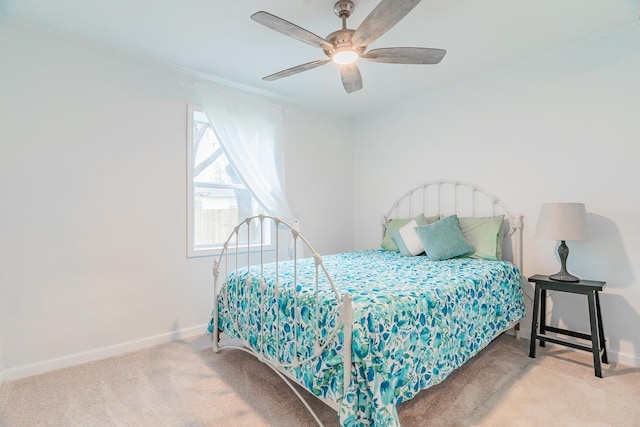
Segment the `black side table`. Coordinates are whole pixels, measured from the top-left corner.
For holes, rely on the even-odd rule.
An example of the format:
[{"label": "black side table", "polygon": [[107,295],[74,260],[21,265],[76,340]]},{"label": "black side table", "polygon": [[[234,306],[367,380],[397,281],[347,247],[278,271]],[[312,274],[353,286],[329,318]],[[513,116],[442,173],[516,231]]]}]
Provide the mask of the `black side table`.
[{"label": "black side table", "polygon": [[[532,324],[531,330],[530,357],[535,358],[536,352],[536,340],[539,340],[541,347],[545,347],[546,341],[593,353],[595,376],[602,378],[601,363],[608,363],[600,305],[598,292],[604,289],[606,282],[599,281],[581,280],[577,282],[566,282],[553,280],[544,275],[534,275],[527,280],[535,285],[535,291]],[[591,333],[587,334],[550,326],[546,324],[546,302],[547,290],[587,295]],[[548,336],[545,332],[552,332],[557,334],[569,336],[591,341],[591,346],[571,342]],[[538,315],[540,315],[540,323],[538,323]]]}]

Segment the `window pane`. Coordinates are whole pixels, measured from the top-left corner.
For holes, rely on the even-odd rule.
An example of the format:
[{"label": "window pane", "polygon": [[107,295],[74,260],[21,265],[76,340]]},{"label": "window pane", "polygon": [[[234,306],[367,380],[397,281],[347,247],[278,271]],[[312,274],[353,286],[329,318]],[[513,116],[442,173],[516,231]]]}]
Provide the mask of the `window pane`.
[{"label": "window pane", "polygon": [[[247,217],[257,215],[260,211],[260,207],[230,164],[204,114],[196,110],[192,113],[192,162],[191,166],[192,200],[192,214],[190,231],[193,250],[203,250],[219,248],[223,245],[235,226]],[[260,244],[260,228],[257,221],[253,221],[248,240],[246,228],[242,226],[238,244],[242,246]],[[271,231],[266,229],[263,232],[263,244],[270,245]],[[235,238],[229,246],[236,246]]]},{"label": "window pane", "polygon": [[232,184],[234,181],[231,177],[236,175],[231,168],[213,131],[208,123],[194,122],[194,138],[200,137],[199,141],[195,141],[194,152],[194,181],[198,181],[223,184]]},{"label": "window pane", "polygon": [[[227,189],[194,187],[194,245],[199,248],[223,244],[230,234],[235,226],[245,218],[257,214],[258,210],[257,204],[246,189],[233,190]],[[259,237],[254,228],[251,243],[259,243]],[[240,236],[241,244],[246,244],[246,234]]]}]

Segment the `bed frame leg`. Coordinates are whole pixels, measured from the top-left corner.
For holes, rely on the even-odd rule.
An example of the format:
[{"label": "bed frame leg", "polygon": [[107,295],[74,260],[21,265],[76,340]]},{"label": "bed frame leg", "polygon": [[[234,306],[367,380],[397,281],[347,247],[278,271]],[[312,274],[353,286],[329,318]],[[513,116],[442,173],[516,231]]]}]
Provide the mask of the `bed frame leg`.
[{"label": "bed frame leg", "polygon": [[219,345],[220,341],[220,333],[222,332],[219,328],[215,327],[214,327],[212,335],[212,349],[214,353],[218,353],[220,349]]},{"label": "bed frame leg", "polygon": [[353,307],[352,303],[353,299],[349,293],[345,293],[342,300],[343,307],[342,308],[343,312],[342,312],[344,328],[343,349],[343,370],[344,374],[343,383],[343,396],[346,396],[351,380],[351,372],[352,364],[351,366],[352,353],[351,348],[352,344],[353,322]]},{"label": "bed frame leg", "polygon": [[[217,301],[218,291],[218,285],[220,270],[220,261],[215,259],[213,265],[214,287],[214,294],[215,298],[213,318],[213,339],[212,348],[215,354],[220,350],[219,346],[220,336],[221,331],[218,326],[219,324],[218,305]],[[226,243],[225,245],[225,251],[226,249]]]}]

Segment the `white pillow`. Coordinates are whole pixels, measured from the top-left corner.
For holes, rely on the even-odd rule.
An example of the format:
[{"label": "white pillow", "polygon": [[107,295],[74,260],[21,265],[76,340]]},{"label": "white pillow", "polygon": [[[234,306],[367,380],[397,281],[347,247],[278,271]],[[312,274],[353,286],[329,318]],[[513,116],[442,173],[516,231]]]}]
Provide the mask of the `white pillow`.
[{"label": "white pillow", "polygon": [[406,256],[415,256],[424,252],[424,248],[420,239],[415,230],[418,225],[415,220],[412,220],[404,226],[399,228],[396,232],[392,233],[393,239],[402,254]]}]

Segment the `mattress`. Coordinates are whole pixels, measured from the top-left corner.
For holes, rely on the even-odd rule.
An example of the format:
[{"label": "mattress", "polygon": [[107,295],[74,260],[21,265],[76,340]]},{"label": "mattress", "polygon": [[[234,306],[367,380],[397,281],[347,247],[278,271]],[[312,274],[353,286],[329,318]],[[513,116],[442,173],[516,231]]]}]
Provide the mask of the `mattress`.
[{"label": "mattress", "polygon": [[[525,315],[521,274],[517,267],[507,261],[487,261],[465,258],[431,262],[426,256],[406,257],[396,252],[381,250],[364,250],[325,256],[323,261],[341,295],[349,291],[353,299],[352,379],[346,395],[343,391],[342,328],[332,335],[339,318],[338,305],[334,291],[321,273],[317,291],[314,286],[317,269],[313,258],[275,264],[240,269],[231,273],[218,296],[219,328],[232,337],[241,338],[257,352],[265,355],[266,359],[277,359],[294,365],[313,356],[317,334],[326,346],[320,357],[286,369],[314,395],[339,403],[340,425],[399,425],[396,406],[416,395],[419,391],[439,383],[490,343],[497,336]],[[279,276],[277,290],[275,285],[276,269]]]}]

